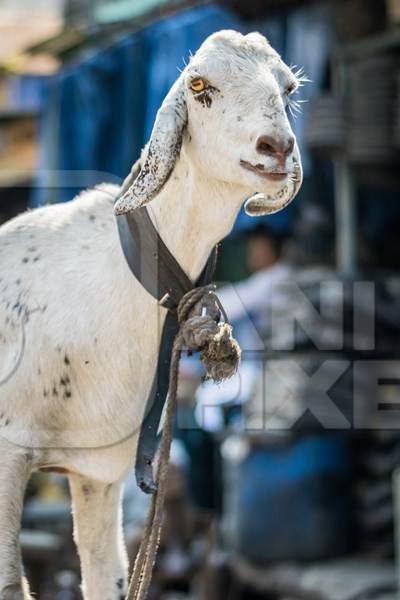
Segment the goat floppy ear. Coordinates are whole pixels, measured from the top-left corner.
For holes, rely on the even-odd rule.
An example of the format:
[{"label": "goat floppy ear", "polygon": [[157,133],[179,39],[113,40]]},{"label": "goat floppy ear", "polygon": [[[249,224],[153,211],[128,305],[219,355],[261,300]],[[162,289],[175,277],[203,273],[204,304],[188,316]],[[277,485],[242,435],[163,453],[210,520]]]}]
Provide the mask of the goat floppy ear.
[{"label": "goat floppy ear", "polygon": [[115,214],[120,215],[136,209],[148,203],[162,188],[167,181],[173,169],[181,148],[183,132],[187,122],[187,109],[184,82],[181,75],[172,87],[158,111],[150,140],[144,152],[144,156],[141,160],[141,170],[128,189],[117,201],[114,208]]}]

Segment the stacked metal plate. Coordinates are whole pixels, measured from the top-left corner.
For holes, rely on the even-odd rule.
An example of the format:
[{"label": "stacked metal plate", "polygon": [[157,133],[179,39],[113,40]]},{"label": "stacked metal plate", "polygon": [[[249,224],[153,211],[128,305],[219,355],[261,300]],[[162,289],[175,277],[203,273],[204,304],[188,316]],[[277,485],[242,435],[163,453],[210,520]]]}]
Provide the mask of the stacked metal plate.
[{"label": "stacked metal plate", "polygon": [[308,146],[312,149],[329,153],[334,153],[342,150],[345,144],[345,122],[341,100],[333,94],[326,93],[317,97],[313,102],[310,108],[310,112],[306,132],[306,139]]},{"label": "stacked metal plate", "polygon": [[397,73],[397,85],[395,105],[395,119],[394,140],[395,145],[399,150],[400,146],[400,70]]},{"label": "stacked metal plate", "polygon": [[373,57],[355,62],[350,69],[349,124],[347,139],[348,152],[351,159],[354,163],[362,165],[386,165],[395,164],[399,161],[400,155],[395,145],[394,134],[396,87],[396,72],[398,65],[398,58],[394,55],[387,54]]},{"label": "stacked metal plate", "polygon": [[340,42],[350,43],[356,40],[360,40],[383,30],[386,26],[385,17],[385,9],[383,0],[337,0],[331,2],[334,18],[335,28]]}]

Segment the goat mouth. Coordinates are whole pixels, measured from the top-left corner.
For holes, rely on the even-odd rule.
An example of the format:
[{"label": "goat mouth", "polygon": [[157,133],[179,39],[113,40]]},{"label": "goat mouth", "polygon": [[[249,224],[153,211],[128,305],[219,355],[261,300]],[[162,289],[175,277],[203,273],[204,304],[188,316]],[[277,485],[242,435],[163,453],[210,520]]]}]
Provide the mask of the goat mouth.
[{"label": "goat mouth", "polygon": [[246,161],[240,159],[240,165],[246,169],[253,172],[262,177],[274,181],[281,181],[285,180],[288,176],[288,172],[274,171],[270,171],[266,170],[262,164],[253,165]]}]

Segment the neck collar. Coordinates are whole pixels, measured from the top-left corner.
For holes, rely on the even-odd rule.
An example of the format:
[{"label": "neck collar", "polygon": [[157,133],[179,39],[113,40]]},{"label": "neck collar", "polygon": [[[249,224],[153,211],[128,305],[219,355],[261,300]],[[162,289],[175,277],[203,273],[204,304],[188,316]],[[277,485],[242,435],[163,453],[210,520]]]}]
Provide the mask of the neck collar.
[{"label": "neck collar", "polygon": [[194,282],[188,277],[162,240],[149,215],[146,206],[127,214],[117,217],[118,226],[121,245],[127,262],[133,274],[147,291],[163,306],[168,309],[175,309],[185,293],[198,286],[210,283],[215,270],[217,254],[217,246],[213,250],[200,277]]}]

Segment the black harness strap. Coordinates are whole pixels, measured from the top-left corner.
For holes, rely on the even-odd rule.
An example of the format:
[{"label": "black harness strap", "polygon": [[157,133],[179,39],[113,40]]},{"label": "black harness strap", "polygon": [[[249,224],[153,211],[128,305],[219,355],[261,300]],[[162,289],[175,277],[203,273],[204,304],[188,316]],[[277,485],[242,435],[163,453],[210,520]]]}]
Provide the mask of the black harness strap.
[{"label": "black harness strap", "polygon": [[158,430],[169,387],[169,372],[173,342],[179,328],[176,309],[183,296],[195,287],[210,284],[216,266],[217,248],[214,248],[199,279],[193,284],[164,243],[153,224],[146,208],[142,208],[117,218],[121,245],[126,259],[131,271],[147,291],[168,311],[163,327],[157,364],[141,428],[138,445],[135,471],[138,485],[145,493],[153,493],[156,488],[153,476],[153,462],[158,443]]}]

